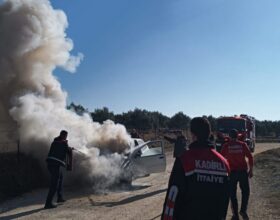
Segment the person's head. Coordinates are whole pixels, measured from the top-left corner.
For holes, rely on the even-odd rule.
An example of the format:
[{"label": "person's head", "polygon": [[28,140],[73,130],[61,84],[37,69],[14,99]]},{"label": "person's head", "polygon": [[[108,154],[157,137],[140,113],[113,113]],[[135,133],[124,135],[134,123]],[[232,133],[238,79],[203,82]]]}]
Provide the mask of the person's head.
[{"label": "person's head", "polygon": [[229,136],[233,139],[237,139],[238,135],[238,130],[234,129],[233,129],[229,132]]},{"label": "person's head", "polygon": [[209,121],[205,118],[201,117],[196,117],[192,119],[190,125],[191,132],[195,137],[197,140],[202,141],[208,140],[209,136],[211,132],[211,129]]},{"label": "person's head", "polygon": [[66,140],[67,138],[68,132],[65,130],[61,130],[60,135],[59,135],[61,139]]}]

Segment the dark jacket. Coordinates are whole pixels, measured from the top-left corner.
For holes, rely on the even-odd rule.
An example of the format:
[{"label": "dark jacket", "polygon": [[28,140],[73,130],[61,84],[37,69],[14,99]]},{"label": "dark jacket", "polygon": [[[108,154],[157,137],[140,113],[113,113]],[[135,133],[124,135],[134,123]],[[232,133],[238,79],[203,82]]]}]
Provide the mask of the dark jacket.
[{"label": "dark jacket", "polygon": [[174,144],[173,156],[174,158],[178,157],[182,155],[186,149],[187,145],[187,138],[186,140],[185,136],[181,135],[179,136],[176,137],[178,138],[172,138],[165,136],[164,137],[167,141],[173,144]]},{"label": "dark jacket", "polygon": [[206,142],[194,142],[189,146],[189,150],[185,151],[182,156],[176,158],[170,179],[162,214],[162,220],[203,220],[207,219],[212,220],[220,220],[225,219],[229,200],[229,166],[225,158],[223,157],[215,150],[210,142],[204,141]]},{"label": "dark jacket", "polygon": [[65,162],[67,153],[72,149],[68,147],[68,143],[67,140],[64,140],[59,137],[56,137],[52,143],[50,148],[48,156],[46,160],[48,164],[52,164],[56,165],[63,166],[65,167],[66,163]]}]

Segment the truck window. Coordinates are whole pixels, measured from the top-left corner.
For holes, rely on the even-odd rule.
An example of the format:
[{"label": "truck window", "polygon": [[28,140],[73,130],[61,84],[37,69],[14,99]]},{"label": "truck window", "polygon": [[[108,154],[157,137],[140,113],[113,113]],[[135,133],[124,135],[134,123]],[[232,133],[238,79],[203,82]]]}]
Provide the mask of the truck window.
[{"label": "truck window", "polygon": [[241,119],[219,119],[217,122],[217,127],[218,131],[225,133],[229,133],[231,129],[237,129],[239,131],[245,131],[246,129],[246,124],[245,120]]}]

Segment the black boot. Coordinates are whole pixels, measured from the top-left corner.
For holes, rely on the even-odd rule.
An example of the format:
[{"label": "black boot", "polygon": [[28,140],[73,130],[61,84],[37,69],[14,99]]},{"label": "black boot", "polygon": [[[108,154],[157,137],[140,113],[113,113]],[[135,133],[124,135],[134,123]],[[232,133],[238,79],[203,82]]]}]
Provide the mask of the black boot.
[{"label": "black boot", "polygon": [[48,204],[45,204],[44,209],[50,209],[58,207],[52,203]]},{"label": "black boot", "polygon": [[232,220],[239,220],[239,216],[237,215],[238,216],[234,215],[233,215],[231,219]]},{"label": "black boot", "polygon": [[243,220],[249,220],[249,217],[246,211],[240,211],[240,215],[242,216]]},{"label": "black boot", "polygon": [[64,200],[63,197],[58,197],[57,199],[57,203],[62,203],[66,202],[65,198]]}]

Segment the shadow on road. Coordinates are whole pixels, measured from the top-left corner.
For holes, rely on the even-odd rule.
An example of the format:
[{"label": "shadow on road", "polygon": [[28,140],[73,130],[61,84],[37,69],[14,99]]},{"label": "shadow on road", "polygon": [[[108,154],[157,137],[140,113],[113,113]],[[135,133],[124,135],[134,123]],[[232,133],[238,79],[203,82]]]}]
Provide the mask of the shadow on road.
[{"label": "shadow on road", "polygon": [[154,220],[161,217],[161,214],[160,214],[156,216],[149,220]]},{"label": "shadow on road", "polygon": [[30,192],[25,194],[21,196],[19,196],[5,202],[1,203],[0,214],[2,214],[8,212],[17,208],[29,206],[33,205],[37,205],[42,204],[42,208],[43,207],[47,193],[47,190],[43,189],[32,192]]},{"label": "shadow on road", "polygon": [[[30,206],[35,205],[41,205],[43,208],[47,194],[47,189],[45,188],[46,189],[41,189],[31,192],[25,194],[2,203],[0,203],[0,215],[11,211],[18,208]],[[86,188],[80,189],[73,187],[65,187],[65,197],[68,201],[70,199],[77,198],[86,197],[93,194],[100,194],[100,193],[105,195],[110,192],[116,192],[135,191],[144,189],[150,187],[150,185],[133,185],[125,184],[127,185],[122,185],[116,186],[113,188],[109,190],[107,190],[103,192],[97,192],[95,191],[91,188]],[[53,200],[56,201],[56,195]],[[0,220],[4,217],[0,216]],[[38,209],[33,209],[36,210]]]},{"label": "shadow on road", "polygon": [[39,208],[37,209],[31,210],[15,214],[9,215],[8,216],[0,217],[0,220],[8,220],[15,219],[23,217],[34,214],[34,213],[41,212],[39,211],[43,210],[43,208]]},{"label": "shadow on road", "polygon": [[148,197],[150,197],[161,193],[166,192],[167,189],[160,189],[162,190],[158,190],[144,194],[137,195],[127,198],[124,199],[116,202],[94,202],[90,197],[88,198],[92,206],[101,206],[112,207],[116,206],[123,205],[139,200],[144,199]]},{"label": "shadow on road", "polygon": [[115,192],[120,192],[135,191],[145,189],[151,187],[151,185],[137,185],[125,184],[121,184],[123,185],[118,185],[114,187],[112,187],[110,191]]}]

